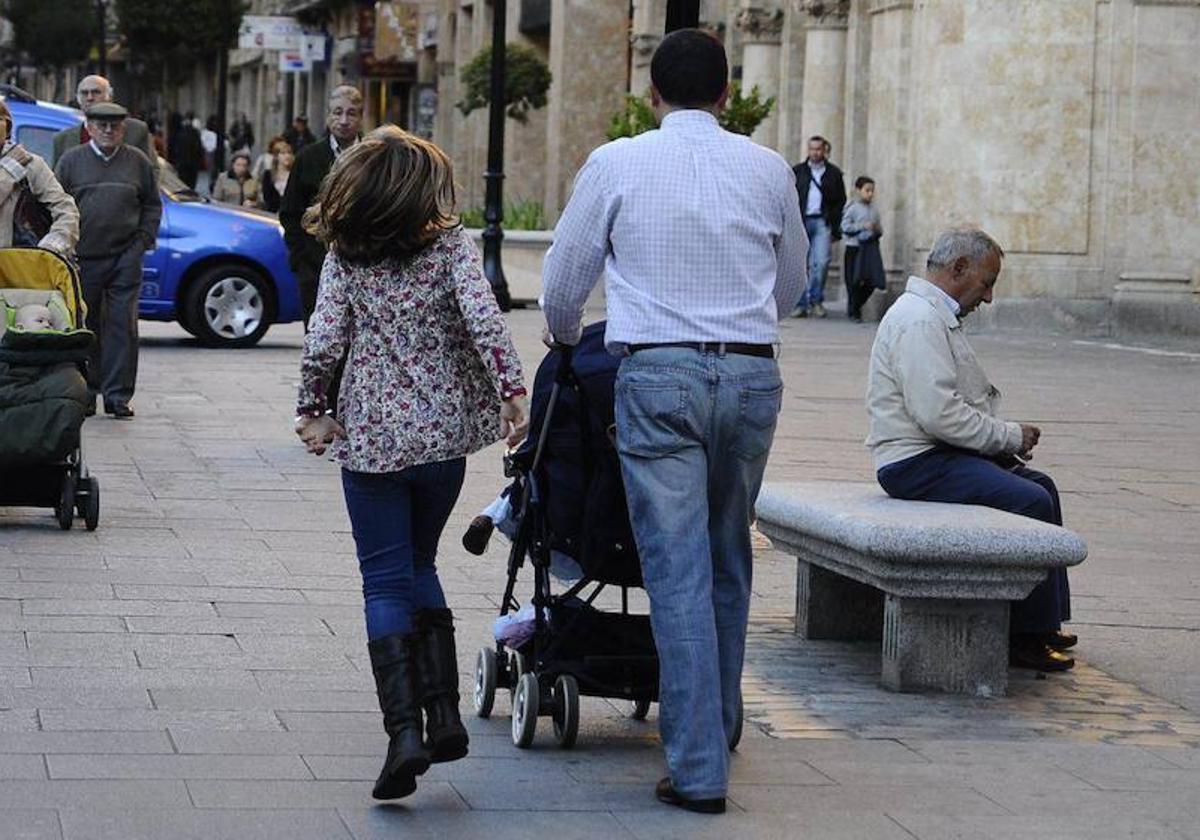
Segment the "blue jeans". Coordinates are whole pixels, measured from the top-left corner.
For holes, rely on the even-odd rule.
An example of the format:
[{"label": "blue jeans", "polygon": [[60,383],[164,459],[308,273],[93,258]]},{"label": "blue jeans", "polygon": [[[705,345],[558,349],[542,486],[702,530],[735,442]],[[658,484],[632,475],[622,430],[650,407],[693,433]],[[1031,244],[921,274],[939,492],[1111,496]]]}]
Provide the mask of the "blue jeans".
[{"label": "blue jeans", "polygon": [[823,217],[804,218],[804,223],[809,242],[808,261],[808,284],[797,305],[801,309],[807,309],[824,302],[826,277],[831,258],[832,240],[832,229]]},{"label": "blue jeans", "polygon": [[651,621],[660,664],[660,728],[671,778],[678,793],[689,798],[725,797],[728,780],[728,746],[737,718],[751,586],[752,556],[750,526],[781,403],[782,383],[775,359],[674,348],[642,350],[622,361],[616,384],[617,440],[630,515],[651,608]]},{"label": "blue jeans", "polygon": [[461,491],[465,474],[465,457],[418,465],[393,473],[373,474],[342,470],[343,488],[363,580],[364,608],[369,640],[394,635],[412,632],[414,611],[447,606],[436,570],[437,543]]},{"label": "blue jeans", "polygon": [[[896,498],[980,505],[995,508],[1061,526],[1063,521],[1057,488],[1049,476],[1024,466],[1002,467],[991,459],[968,451],[947,446],[939,447],[881,468],[877,475],[879,482],[888,494]],[[1066,569],[1056,569],[1023,600],[1011,602],[1010,634],[1047,633],[1060,629],[1062,622],[1070,619],[1070,595]]]}]

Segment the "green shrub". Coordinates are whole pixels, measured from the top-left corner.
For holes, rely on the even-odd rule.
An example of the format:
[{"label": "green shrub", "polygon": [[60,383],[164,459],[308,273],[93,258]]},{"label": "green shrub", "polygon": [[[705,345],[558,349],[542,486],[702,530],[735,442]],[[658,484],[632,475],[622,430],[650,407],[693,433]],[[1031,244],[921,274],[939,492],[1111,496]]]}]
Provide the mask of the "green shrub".
[{"label": "green shrub", "polygon": [[[524,199],[504,203],[503,228],[510,230],[546,230],[547,224],[543,206],[541,202],[531,199]],[[483,207],[464,208],[459,214],[462,224],[468,228],[482,228],[486,226],[485,212]]]},{"label": "green shrub", "polygon": [[[505,102],[507,116],[525,124],[529,111],[544,107],[547,102],[547,94],[552,82],[551,71],[535,50],[523,45],[510,43],[506,46],[505,77]],[[460,78],[465,94],[457,106],[464,115],[468,115],[473,111],[487,106],[490,101],[491,58],[492,54],[490,46],[480,51],[462,70]]]},{"label": "green shrub", "polygon": [[[757,86],[752,87],[748,95],[743,95],[739,84],[732,83],[724,111],[717,117],[721,126],[731,132],[749,136],[770,113],[776,102],[774,96],[763,99]],[[653,111],[646,96],[627,95],[624,109],[611,115],[606,135],[607,139],[613,140],[623,137],[632,137],[656,127]]]}]

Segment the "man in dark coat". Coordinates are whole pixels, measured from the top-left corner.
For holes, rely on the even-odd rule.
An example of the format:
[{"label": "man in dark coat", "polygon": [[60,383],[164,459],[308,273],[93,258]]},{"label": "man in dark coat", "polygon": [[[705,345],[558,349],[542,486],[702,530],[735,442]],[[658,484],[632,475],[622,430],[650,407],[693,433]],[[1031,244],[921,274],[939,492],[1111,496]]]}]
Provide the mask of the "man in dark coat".
[{"label": "man in dark coat", "polygon": [[842,171],[827,159],[832,145],[825,138],[818,135],[808,140],[808,159],[794,167],[798,197],[809,241],[808,262],[808,285],[792,313],[795,317],[824,317],[826,313],[823,303],[827,270],[831,259],[832,244],[841,238],[840,223],[846,199],[846,194]]},{"label": "man in dark coat", "polygon": [[[109,81],[103,76],[89,75],[80,80],[77,87],[77,101],[80,109],[86,112],[92,105],[113,101],[113,89]],[[125,134],[124,144],[137,148],[148,158],[157,176],[159,166],[157,153],[154,148],[149,128],[145,122],[128,116],[125,120]],[[60,158],[69,150],[89,142],[90,138],[86,123],[80,126],[68,128],[56,133],[53,139],[51,167],[56,166]]]},{"label": "man in dark coat", "polygon": [[289,254],[289,264],[297,276],[306,330],[316,304],[318,282],[326,251],[321,243],[303,229],[302,222],[305,211],[315,202],[321,183],[339,154],[358,141],[363,115],[363,101],[361,93],[354,87],[344,85],[335,88],[330,95],[327,122],[328,136],[298,151],[279,210],[279,217]]},{"label": "man in dark coat", "polygon": [[316,142],[316,138],[309,129],[307,115],[297,115],[294,119],[292,125],[284,131],[283,136],[295,153],[299,153],[302,148]]}]

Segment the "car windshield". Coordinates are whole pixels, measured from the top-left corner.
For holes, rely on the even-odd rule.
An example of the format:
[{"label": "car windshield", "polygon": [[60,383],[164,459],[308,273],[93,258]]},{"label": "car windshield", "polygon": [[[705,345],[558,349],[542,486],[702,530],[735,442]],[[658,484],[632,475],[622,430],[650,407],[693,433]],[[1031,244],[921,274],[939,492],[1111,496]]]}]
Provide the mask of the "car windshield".
[{"label": "car windshield", "polygon": [[185,184],[172,167],[160,157],[160,186],[172,200],[179,202],[203,202],[204,198]]}]

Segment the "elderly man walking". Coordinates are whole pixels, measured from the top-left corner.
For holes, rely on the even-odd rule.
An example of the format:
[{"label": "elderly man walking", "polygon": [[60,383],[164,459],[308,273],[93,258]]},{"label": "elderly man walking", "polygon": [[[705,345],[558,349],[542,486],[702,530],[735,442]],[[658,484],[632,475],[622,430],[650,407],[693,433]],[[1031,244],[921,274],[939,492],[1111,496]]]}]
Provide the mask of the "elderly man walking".
[{"label": "elderly man walking", "polygon": [[720,128],[717,118],[728,93],[728,66],[723,46],[713,35],[697,30],[678,30],[664,38],[651,60],[652,99],[660,129],[597,148],[580,172],[545,261],[543,306],[552,338],[565,345],[578,342],[584,302],[602,273],[605,277],[608,311],[606,341],[609,351],[623,356],[616,384],[617,444],[660,662],[660,726],[670,775],[658,784],[657,797],[667,803],[702,813],[724,812],[729,770],[728,749],[737,724],[751,580],[750,523],[781,405],[782,387],[777,361],[778,324],[804,288],[806,240],[789,166],[777,153]]},{"label": "elderly man walking", "polygon": [[359,139],[363,115],[363,96],[357,88],[346,85],[336,87],[330,94],[327,121],[328,135],[322,140],[297,149],[294,163],[279,209],[279,220],[283,227],[291,267],[296,274],[301,296],[304,323],[306,329],[316,305],[318,283],[326,252],[325,247],[304,229],[302,222],[305,211],[314,202],[323,179],[340,153],[354,145]]},{"label": "elderly man walking", "polygon": [[143,152],[124,143],[127,110],[116,103],[103,102],[90,106],[86,113],[89,142],[65,152],[54,171],[64,190],[74,197],[81,215],[80,236],[77,248],[87,309],[87,326],[97,335],[88,372],[89,415],[94,414],[96,393],[102,393],[105,412],[118,419],[132,419],[135,413],[130,403],[135,391],[138,359],[138,311],[144,252],[155,248],[162,206],[154,170]]},{"label": "elderly man walking", "polygon": [[[961,321],[981,304],[991,302],[1004,251],[988,234],[976,229],[954,229],[939,234],[928,256],[926,278],[910,277],[904,294],[888,311],[879,326],[871,355],[867,398],[870,426],[867,444],[874,454],[878,481],[888,494],[897,498],[984,505],[1059,525],[1063,524],[1057,488],[1049,476],[1024,466],[1041,436],[1036,426],[1003,420],[1000,414],[1000,392],[989,382],[962,329]],[[1062,652],[1078,641],[1060,628],[1069,617],[1069,592],[1066,570],[1056,570],[1025,599],[1012,604],[1010,618],[1010,665],[1046,671],[1071,669],[1075,660]]]},{"label": "elderly man walking", "polygon": [[[103,76],[89,75],[80,80],[77,87],[77,101],[81,110],[85,112],[95,104],[113,101],[113,89],[109,81]],[[140,150],[150,162],[157,177],[159,167],[157,154],[154,148],[149,129],[145,122],[131,117],[125,117],[125,144]],[[67,128],[54,135],[51,166],[54,167],[65,153],[71,149],[88,143],[91,138],[86,123],[77,128]]]}]

